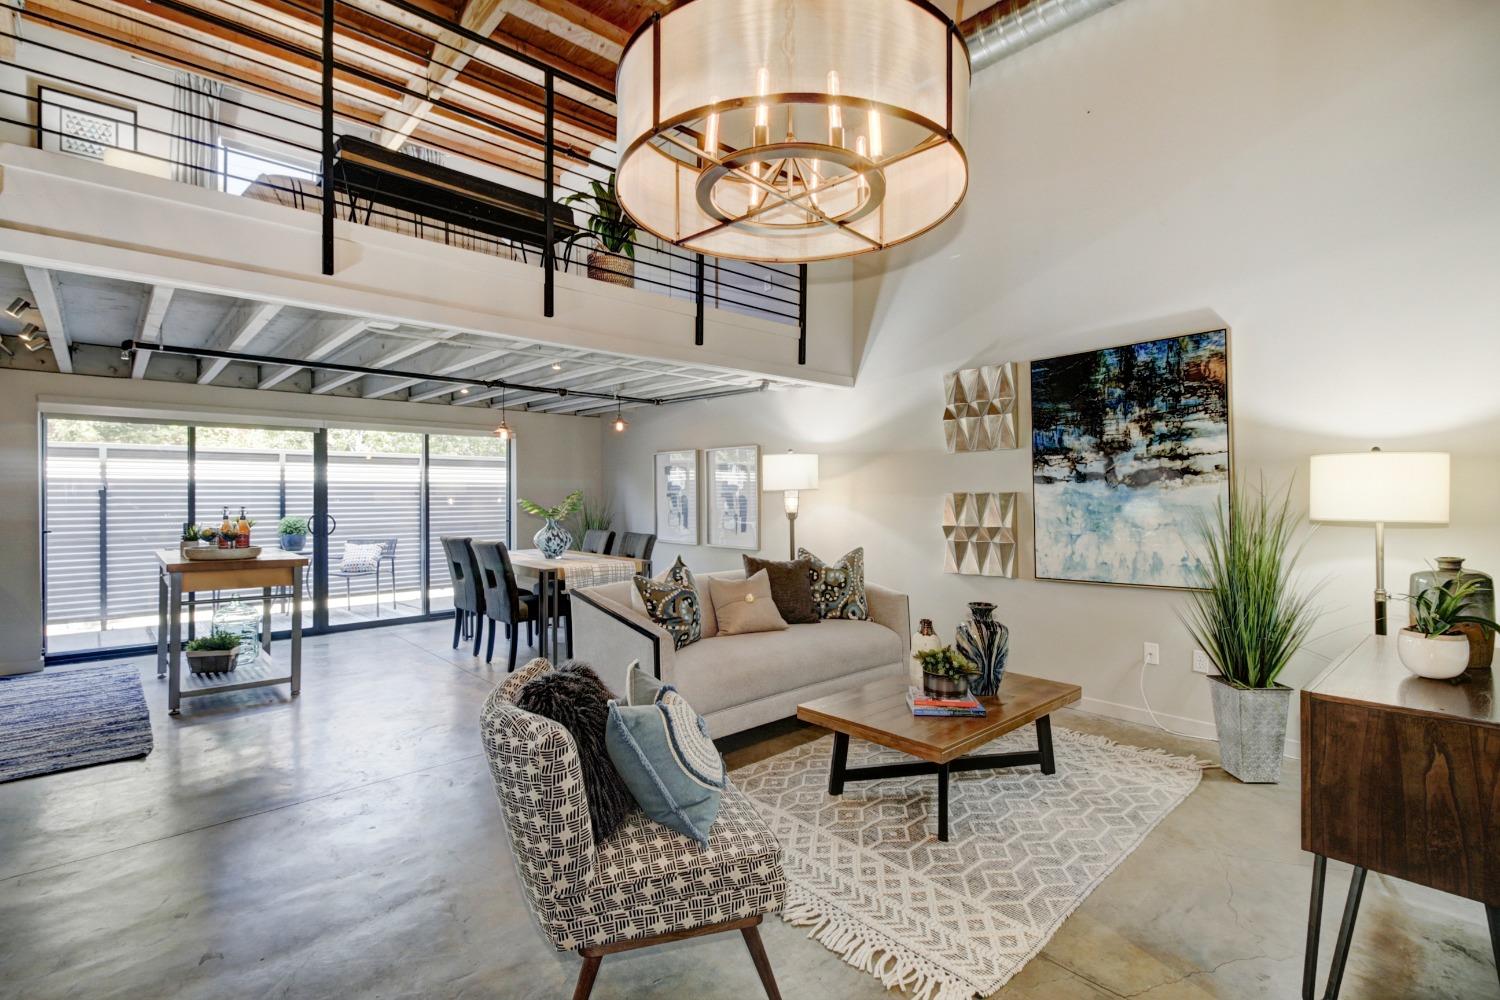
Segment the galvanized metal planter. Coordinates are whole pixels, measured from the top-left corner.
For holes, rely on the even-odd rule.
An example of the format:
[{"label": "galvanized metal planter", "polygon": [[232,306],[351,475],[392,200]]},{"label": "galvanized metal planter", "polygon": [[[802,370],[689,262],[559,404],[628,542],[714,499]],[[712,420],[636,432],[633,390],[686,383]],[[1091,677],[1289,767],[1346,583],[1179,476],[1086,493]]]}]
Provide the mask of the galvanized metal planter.
[{"label": "galvanized metal planter", "polygon": [[1213,706],[1223,768],[1226,772],[1246,783],[1278,783],[1281,776],[1291,689],[1280,684],[1264,689],[1239,689],[1221,677],[1210,677]]}]

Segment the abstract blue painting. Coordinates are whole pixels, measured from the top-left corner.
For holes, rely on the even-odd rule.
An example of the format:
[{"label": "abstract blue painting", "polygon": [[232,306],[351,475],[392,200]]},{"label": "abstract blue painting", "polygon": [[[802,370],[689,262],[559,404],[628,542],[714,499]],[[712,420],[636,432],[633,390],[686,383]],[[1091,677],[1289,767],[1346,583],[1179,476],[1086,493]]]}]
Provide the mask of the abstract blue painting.
[{"label": "abstract blue painting", "polygon": [[1228,502],[1230,459],[1228,331],[1218,330],[1037,361],[1031,363],[1032,449],[1035,533],[1035,576],[1044,579],[1182,588],[1192,586],[1195,528],[1200,515],[1212,516],[1218,504]]}]

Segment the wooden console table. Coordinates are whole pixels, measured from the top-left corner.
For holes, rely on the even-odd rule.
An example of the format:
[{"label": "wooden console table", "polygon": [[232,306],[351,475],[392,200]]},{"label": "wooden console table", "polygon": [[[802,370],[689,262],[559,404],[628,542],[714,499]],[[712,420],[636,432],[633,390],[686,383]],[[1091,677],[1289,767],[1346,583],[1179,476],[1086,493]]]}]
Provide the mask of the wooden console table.
[{"label": "wooden console table", "polygon": [[[293,697],[300,692],[302,626],[302,571],[308,562],[307,556],[268,548],[253,560],[189,561],[176,548],[155,551],[160,565],[157,642],[157,675],[169,680],[169,714],[179,715],[181,699],[272,685],[289,684]],[[185,594],[209,591],[258,588],[262,589],[262,645],[264,653],[255,663],[240,667],[231,673],[182,676],[182,610]],[[289,672],[280,674],[271,655],[271,605],[273,588],[289,587],[292,597]]]},{"label": "wooden console table", "polygon": [[1460,684],[1411,676],[1398,660],[1395,636],[1371,636],[1314,680],[1301,694],[1302,804],[1302,848],[1315,856],[1302,996],[1307,1000],[1315,996],[1319,934],[1327,862],[1330,857],[1355,866],[1324,996],[1328,1000],[1338,996],[1367,872],[1374,871],[1449,892],[1485,904],[1492,945],[1500,962],[1500,708],[1493,671],[1471,671]]}]

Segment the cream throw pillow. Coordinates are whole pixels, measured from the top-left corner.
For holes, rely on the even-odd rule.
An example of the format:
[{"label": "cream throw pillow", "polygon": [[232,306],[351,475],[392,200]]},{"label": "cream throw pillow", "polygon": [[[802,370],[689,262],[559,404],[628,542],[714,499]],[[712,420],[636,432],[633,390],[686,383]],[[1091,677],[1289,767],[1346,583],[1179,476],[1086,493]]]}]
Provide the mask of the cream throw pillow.
[{"label": "cream throw pillow", "polygon": [[762,570],[744,580],[724,580],[708,578],[709,585],[716,616],[719,636],[784,630],[789,627],[774,604],[768,572]]}]

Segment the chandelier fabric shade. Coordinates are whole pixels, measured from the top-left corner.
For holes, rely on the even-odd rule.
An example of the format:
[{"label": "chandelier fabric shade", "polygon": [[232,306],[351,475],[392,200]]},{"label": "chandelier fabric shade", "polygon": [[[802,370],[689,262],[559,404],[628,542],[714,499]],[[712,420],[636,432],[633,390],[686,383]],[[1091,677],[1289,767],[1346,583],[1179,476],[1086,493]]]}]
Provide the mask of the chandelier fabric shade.
[{"label": "chandelier fabric shade", "polygon": [[968,51],[954,23],[927,0],[683,0],[647,21],[626,46],[617,77],[620,203],[641,227],[672,243],[713,256],[772,262],[798,262],[848,256],[894,245],[936,226],[955,210],[967,191]]}]

